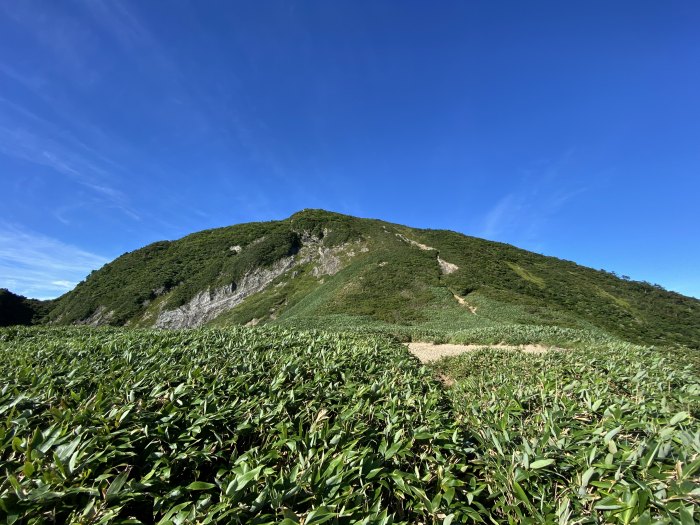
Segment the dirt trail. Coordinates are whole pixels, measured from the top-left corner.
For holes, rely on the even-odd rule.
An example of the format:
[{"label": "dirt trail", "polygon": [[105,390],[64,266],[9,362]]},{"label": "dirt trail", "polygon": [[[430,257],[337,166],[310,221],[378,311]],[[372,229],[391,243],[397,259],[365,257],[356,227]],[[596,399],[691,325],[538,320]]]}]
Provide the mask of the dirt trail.
[{"label": "dirt trail", "polygon": [[406,343],[410,352],[417,356],[422,363],[426,363],[437,360],[446,356],[454,356],[466,352],[484,348],[502,349],[507,350],[519,351],[527,353],[544,353],[550,351],[559,351],[564,349],[556,347],[537,344],[519,345],[512,345],[496,344],[488,345],[470,344],[466,345],[454,344],[438,344],[419,342]]},{"label": "dirt trail", "polygon": [[[453,273],[459,269],[457,265],[441,259],[438,252],[437,259],[438,265],[442,274],[447,275]],[[430,246],[420,243],[405,236],[399,233],[394,234],[402,240],[425,251],[436,251],[437,253],[438,250]]]},{"label": "dirt trail", "polygon": [[456,294],[453,294],[454,298],[457,300],[460,305],[464,306],[469,309],[472,314],[476,315],[477,309],[477,307],[475,306],[470,305],[466,300]]},{"label": "dirt trail", "polygon": [[425,251],[431,251],[429,250],[437,251],[435,248],[431,247],[408,238],[400,233],[396,233],[395,235],[404,241]]}]

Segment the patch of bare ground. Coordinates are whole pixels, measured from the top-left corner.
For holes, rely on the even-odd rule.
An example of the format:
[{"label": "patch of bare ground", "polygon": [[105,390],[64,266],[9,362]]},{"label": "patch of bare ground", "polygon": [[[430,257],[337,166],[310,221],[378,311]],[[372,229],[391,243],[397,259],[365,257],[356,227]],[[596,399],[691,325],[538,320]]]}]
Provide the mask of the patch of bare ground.
[{"label": "patch of bare ground", "polygon": [[411,342],[406,344],[410,352],[416,356],[423,363],[428,363],[447,356],[455,356],[467,352],[485,348],[518,351],[526,353],[544,353],[550,351],[561,351],[566,349],[538,344],[518,345],[493,344],[489,345],[481,344],[437,344],[421,342]]},{"label": "patch of bare ground", "polygon": [[470,305],[466,300],[456,294],[453,294],[454,298],[457,300],[460,305],[464,306],[469,309],[472,314],[476,315],[477,309],[477,307],[475,306]]},{"label": "patch of bare ground", "polygon": [[459,269],[457,265],[442,259],[438,254],[437,260],[440,270],[442,274],[447,275],[453,273]]}]

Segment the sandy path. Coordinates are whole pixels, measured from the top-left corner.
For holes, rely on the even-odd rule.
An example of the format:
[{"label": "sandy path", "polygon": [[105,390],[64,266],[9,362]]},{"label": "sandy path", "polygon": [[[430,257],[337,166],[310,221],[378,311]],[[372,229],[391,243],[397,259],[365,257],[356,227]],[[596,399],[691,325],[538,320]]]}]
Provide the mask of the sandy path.
[{"label": "sandy path", "polygon": [[456,294],[453,294],[454,298],[457,300],[460,305],[464,306],[469,309],[472,314],[476,315],[477,307],[475,306],[470,305],[466,300]]},{"label": "sandy path", "polygon": [[451,344],[438,344],[419,342],[405,343],[412,354],[418,357],[422,363],[426,363],[437,360],[446,356],[454,356],[465,352],[472,351],[483,348],[489,348],[510,350],[528,353],[542,353],[553,350],[564,350],[556,347],[536,344],[520,345],[505,345],[501,344],[489,345],[481,345],[471,344],[467,345]]}]

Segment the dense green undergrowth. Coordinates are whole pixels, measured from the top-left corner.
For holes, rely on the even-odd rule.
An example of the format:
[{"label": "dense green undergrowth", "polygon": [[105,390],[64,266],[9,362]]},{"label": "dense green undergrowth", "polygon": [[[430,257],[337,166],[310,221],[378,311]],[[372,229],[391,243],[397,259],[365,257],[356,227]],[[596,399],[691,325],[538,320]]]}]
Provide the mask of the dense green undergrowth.
[{"label": "dense green undergrowth", "polygon": [[[527,523],[576,524],[617,523],[693,524],[700,499],[700,359],[693,351],[645,348],[592,336],[580,339],[578,347],[541,354],[483,349],[422,367],[395,338],[379,333],[303,331],[278,327],[158,331],[113,329],[16,327],[0,331],[0,515],[9,523],[305,523]],[[471,342],[486,342],[504,335],[485,330],[464,336]]]},{"label": "dense green undergrowth", "polygon": [[544,325],[475,323],[469,328],[450,330],[442,326],[425,325],[407,326],[378,322],[369,318],[357,318],[341,315],[322,317],[318,319],[284,319],[276,323],[282,326],[301,330],[309,328],[331,330],[340,332],[381,335],[388,335],[402,342],[424,341],[436,343],[473,344],[502,344],[511,345],[540,344],[570,348],[587,348],[593,346],[620,344],[620,340],[596,329],[581,329]]},{"label": "dense green undergrowth", "polygon": [[16,328],[0,330],[0,462],[3,475],[0,485],[0,511],[10,523],[327,523],[434,523],[453,513],[477,515],[471,503],[468,442],[455,424],[441,386],[400,347],[383,337],[267,329],[202,330],[179,332]]},{"label": "dense green undergrowth", "polygon": [[532,354],[488,348],[439,361],[433,368],[456,382],[449,391],[461,424],[470,430],[480,456],[473,462],[493,521],[500,523],[612,523],[631,524],[670,523],[691,524],[700,518],[696,509],[700,499],[700,359],[697,354],[615,344],[610,346]]}]

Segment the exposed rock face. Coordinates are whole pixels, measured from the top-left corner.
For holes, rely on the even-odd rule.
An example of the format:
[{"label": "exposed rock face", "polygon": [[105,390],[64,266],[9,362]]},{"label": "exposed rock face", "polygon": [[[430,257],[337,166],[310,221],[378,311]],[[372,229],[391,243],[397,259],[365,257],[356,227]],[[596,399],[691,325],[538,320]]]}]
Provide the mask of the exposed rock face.
[{"label": "exposed rock face", "polygon": [[104,306],[100,305],[89,317],[77,323],[80,324],[95,326],[105,325],[109,323],[110,319],[113,317],[114,313],[113,311],[108,311]]},{"label": "exposed rock face", "polygon": [[[312,274],[317,277],[328,275],[334,275],[340,271],[344,266],[349,258],[353,258],[359,253],[365,253],[370,250],[363,241],[359,240],[330,248],[321,246],[318,246],[317,253],[310,253],[309,259],[315,263]],[[311,251],[314,248],[310,247]]]},{"label": "exposed rock face", "polygon": [[235,307],[249,296],[263,290],[276,278],[294,266],[297,262],[294,255],[279,260],[269,268],[257,268],[246,274],[237,285],[231,285],[225,286],[211,292],[207,290],[201,292],[186,304],[173,310],[161,311],[155,323],[156,327],[173,329],[194,327],[199,326],[213,319],[223,312]]},{"label": "exposed rock face", "polygon": [[339,249],[335,248],[318,247],[318,257],[317,262],[312,271],[312,274],[317,277],[325,275],[335,275],[342,267],[342,262],[339,256]]},{"label": "exposed rock face", "polygon": [[442,273],[445,274],[450,274],[458,270],[459,268],[458,266],[452,263],[450,263],[442,259],[438,256],[437,259],[439,265]]},{"label": "exposed rock face", "polygon": [[[354,256],[354,251],[348,251],[349,244],[329,248],[322,246],[319,239],[304,232],[302,238],[304,245],[298,253],[281,259],[268,268],[256,268],[245,275],[238,283],[222,287],[213,291],[205,290],[199,293],[186,304],[173,310],[166,310],[159,313],[154,325],[159,328],[180,329],[200,326],[242,303],[248,297],[263,290],[275,279],[294,267],[310,262],[315,263],[311,271],[314,276],[334,275],[344,266],[340,255]],[[289,274],[294,278],[296,271]]]},{"label": "exposed rock face", "polygon": [[[321,238],[305,230],[300,232],[300,238],[303,246],[314,245],[321,243]],[[324,236],[328,234],[330,230],[324,228],[323,233]]]}]

